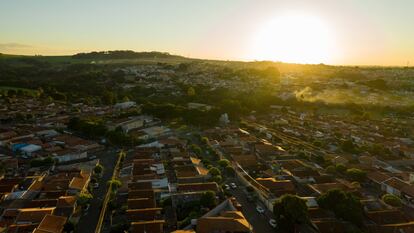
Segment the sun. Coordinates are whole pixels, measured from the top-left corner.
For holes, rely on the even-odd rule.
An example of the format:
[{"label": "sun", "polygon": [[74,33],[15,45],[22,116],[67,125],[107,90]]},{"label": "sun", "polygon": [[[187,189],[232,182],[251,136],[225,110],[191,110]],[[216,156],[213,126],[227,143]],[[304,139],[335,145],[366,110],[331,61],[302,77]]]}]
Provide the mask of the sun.
[{"label": "sun", "polygon": [[254,36],[252,47],[250,54],[250,59],[279,61],[297,63],[329,63],[334,59],[335,53],[334,38],[331,31],[325,23],[316,17],[303,14],[289,14],[276,17],[261,27]]}]

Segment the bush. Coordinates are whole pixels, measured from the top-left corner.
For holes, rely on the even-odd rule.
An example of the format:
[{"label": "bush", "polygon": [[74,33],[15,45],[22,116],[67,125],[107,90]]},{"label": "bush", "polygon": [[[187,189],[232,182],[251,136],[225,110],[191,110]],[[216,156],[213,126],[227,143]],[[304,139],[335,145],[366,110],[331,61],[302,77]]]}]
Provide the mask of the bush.
[{"label": "bush", "polygon": [[116,191],[118,188],[122,186],[122,182],[121,181],[116,179],[111,179],[113,180],[108,181],[108,185],[110,185],[112,190],[112,191]]},{"label": "bush", "polygon": [[211,191],[206,191],[208,192],[203,193],[200,199],[200,204],[205,207],[211,208],[215,206],[217,203],[216,199],[216,195],[215,192]]},{"label": "bush", "polygon": [[77,197],[77,204],[81,206],[84,206],[90,202],[93,198],[92,194],[88,193],[80,193]]},{"label": "bush", "polygon": [[346,176],[352,181],[363,182],[365,180],[366,176],[366,172],[363,171],[359,169],[355,168],[351,168],[346,170]]},{"label": "bush", "polygon": [[215,167],[213,167],[209,169],[209,174],[212,176],[217,176],[221,175],[221,173],[219,169]]},{"label": "bush", "polygon": [[341,174],[345,173],[347,169],[345,165],[341,164],[337,164],[335,167],[337,172]]},{"label": "bush", "polygon": [[336,173],[336,169],[335,166],[331,165],[327,167],[326,166],[325,172],[329,174],[335,174]]},{"label": "bush", "polygon": [[230,161],[226,159],[221,159],[218,163],[220,167],[224,168],[230,165]]},{"label": "bush", "polygon": [[402,205],[401,199],[397,196],[390,194],[386,194],[382,196],[382,200],[387,204],[395,207],[401,207]]},{"label": "bush", "polygon": [[99,175],[100,174],[103,172],[103,166],[101,164],[97,164],[94,169],[94,173]]}]

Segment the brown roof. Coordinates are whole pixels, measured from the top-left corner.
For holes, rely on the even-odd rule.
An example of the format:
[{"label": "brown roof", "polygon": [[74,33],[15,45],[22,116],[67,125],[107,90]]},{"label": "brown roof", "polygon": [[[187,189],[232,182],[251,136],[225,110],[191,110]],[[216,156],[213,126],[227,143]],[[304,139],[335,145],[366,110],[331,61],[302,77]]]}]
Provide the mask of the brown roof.
[{"label": "brown roof", "polygon": [[37,228],[33,233],[41,233],[45,232],[50,233],[61,233],[63,230],[67,218],[65,217],[56,216],[48,214],[48,215],[45,216]]},{"label": "brown roof", "polygon": [[76,197],[74,196],[61,196],[63,197],[59,197],[59,199],[58,199],[56,207],[73,207],[76,203]]},{"label": "brown roof", "polygon": [[128,199],[127,201],[128,209],[139,209],[150,208],[154,208],[156,205],[155,200],[152,198],[137,198],[133,199]]},{"label": "brown roof", "polygon": [[197,228],[196,232],[199,233],[222,232],[250,232],[252,231],[250,223],[246,220],[242,213],[238,211],[228,211],[221,214],[221,216],[207,217],[202,217],[197,220]]},{"label": "brown roof", "polygon": [[406,223],[397,224],[377,225],[371,225],[367,226],[368,232],[371,233],[397,233],[395,232],[402,233],[414,233],[414,222],[410,222]]},{"label": "brown roof", "polygon": [[145,190],[152,189],[152,183],[150,182],[132,182],[128,183],[128,188],[132,190],[143,190],[143,189]]},{"label": "brown roof", "polygon": [[326,193],[328,191],[332,189],[340,189],[346,191],[351,191],[352,189],[352,188],[342,183],[337,182],[335,183],[331,183],[315,184],[309,185],[314,191],[320,194]]},{"label": "brown roof", "polygon": [[81,172],[81,174],[79,176],[75,177],[74,176],[69,184],[69,188],[77,190],[84,190],[89,183],[90,178],[90,174],[86,172]]},{"label": "brown roof", "polygon": [[213,191],[217,192],[218,191],[218,187],[217,183],[213,182],[209,182],[205,183],[194,183],[182,184],[178,184],[178,188],[177,186],[178,191],[183,192],[190,192],[209,191]]},{"label": "brown roof", "polygon": [[22,222],[27,223],[40,223],[43,218],[48,214],[52,214],[55,208],[56,207],[51,207],[47,208],[31,208],[19,209],[19,213],[16,219],[16,223]]},{"label": "brown roof", "polygon": [[295,187],[291,180],[277,180],[273,178],[257,178],[256,181],[266,188],[270,192],[276,196],[280,196],[284,194],[292,194],[296,193]]},{"label": "brown roof", "polygon": [[8,227],[7,232],[10,233],[29,233],[33,232],[33,230],[39,225],[36,223],[34,224],[13,224]]},{"label": "brown roof", "polygon": [[377,183],[381,183],[390,178],[392,177],[387,174],[382,172],[376,171],[372,171],[374,172],[370,172],[367,174],[367,178]]},{"label": "brown roof", "polygon": [[128,209],[126,212],[127,216],[129,221],[133,222],[135,221],[139,221],[146,220],[144,221],[154,220],[158,218],[160,218],[160,216],[162,208],[146,208],[144,209]]},{"label": "brown roof", "polygon": [[128,198],[132,199],[137,198],[154,198],[154,191],[151,189],[147,189],[149,190],[130,190],[128,193]]},{"label": "brown roof", "polygon": [[393,187],[393,188],[401,191],[405,186],[409,186],[409,184],[405,182],[398,178],[394,177],[390,178],[383,182],[385,184],[389,186]]},{"label": "brown roof", "polygon": [[404,214],[404,213],[400,211],[395,209],[390,209],[392,210],[372,211],[366,213],[366,214],[369,219],[375,223],[380,225],[389,224],[404,223],[408,221],[408,220]]},{"label": "brown roof", "polygon": [[131,224],[130,231],[128,232],[135,233],[162,233],[163,231],[163,224],[166,222],[163,220],[155,220],[151,221],[147,221],[133,222]]},{"label": "brown roof", "polygon": [[57,203],[57,199],[36,199],[38,200],[33,200],[26,204],[25,207],[26,208],[39,208],[52,207],[56,206]]},{"label": "brown roof", "polygon": [[313,221],[313,222],[316,226],[318,229],[320,233],[345,233],[345,231],[346,227],[345,227],[344,223],[340,222],[337,220],[327,220],[325,221]]}]

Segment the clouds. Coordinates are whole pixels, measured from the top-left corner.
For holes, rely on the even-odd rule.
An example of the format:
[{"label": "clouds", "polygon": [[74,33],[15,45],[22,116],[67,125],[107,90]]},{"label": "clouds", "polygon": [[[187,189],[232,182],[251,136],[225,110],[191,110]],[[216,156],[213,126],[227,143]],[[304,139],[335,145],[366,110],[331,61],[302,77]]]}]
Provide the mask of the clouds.
[{"label": "clouds", "polygon": [[33,46],[25,44],[15,43],[11,42],[13,43],[0,43],[0,50],[7,50],[24,49],[28,49],[33,48]]}]

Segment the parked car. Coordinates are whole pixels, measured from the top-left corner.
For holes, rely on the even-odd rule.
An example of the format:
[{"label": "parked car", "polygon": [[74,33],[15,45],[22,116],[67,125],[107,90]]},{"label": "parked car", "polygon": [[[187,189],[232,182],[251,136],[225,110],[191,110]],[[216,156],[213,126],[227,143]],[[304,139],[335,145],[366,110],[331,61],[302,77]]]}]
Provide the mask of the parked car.
[{"label": "parked car", "polygon": [[277,227],[277,223],[275,219],[271,219],[270,218],[269,223],[273,228],[276,228]]},{"label": "parked car", "polygon": [[228,191],[230,190],[230,189],[229,185],[225,184],[224,185],[224,189]]},{"label": "parked car", "polygon": [[257,212],[261,214],[265,213],[265,211],[263,207],[259,206],[256,207]]},{"label": "parked car", "polygon": [[230,183],[231,188],[236,189],[237,187],[238,186],[234,183]]}]

